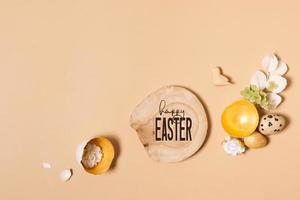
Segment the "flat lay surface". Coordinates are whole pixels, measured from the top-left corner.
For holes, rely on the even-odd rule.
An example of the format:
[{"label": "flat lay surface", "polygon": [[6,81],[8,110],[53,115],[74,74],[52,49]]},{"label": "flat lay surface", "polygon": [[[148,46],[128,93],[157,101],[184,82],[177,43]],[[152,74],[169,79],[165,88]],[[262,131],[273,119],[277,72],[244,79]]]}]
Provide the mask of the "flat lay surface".
[{"label": "flat lay surface", "polygon": [[[299,2],[290,0],[282,1],[201,1],[197,0],[149,1],[130,0],[126,1],[90,1],[76,0],[54,1],[35,0],[29,1],[0,1],[0,139],[0,189],[1,199],[97,199],[115,200],[166,199],[217,199],[246,200],[261,199],[265,200],[300,199],[300,158],[300,126],[299,89],[300,59],[299,55],[300,39]],[[135,131],[130,127],[129,118],[136,105],[152,92],[166,85],[180,85],[188,88],[197,94],[206,110],[209,124],[206,141],[199,151],[191,157],[181,162],[169,164],[156,162],[149,158]],[[261,67],[261,59],[268,53],[274,53],[288,64],[288,88],[282,93],[283,101],[276,111],[288,119],[287,126],[282,132],[271,137],[268,145],[258,150],[252,148],[238,157],[225,154],[221,144],[226,134],[221,125],[221,114],[226,107],[240,98],[240,91],[248,85],[254,72]],[[99,176],[88,174],[76,161],[76,147],[82,142],[98,135],[109,138],[115,148],[115,158],[109,171]],[[222,86],[214,86],[212,78],[212,69],[221,66],[225,75],[230,78],[234,84]],[[67,173],[65,179],[70,178],[66,183],[61,181],[61,174],[65,169]]]}]

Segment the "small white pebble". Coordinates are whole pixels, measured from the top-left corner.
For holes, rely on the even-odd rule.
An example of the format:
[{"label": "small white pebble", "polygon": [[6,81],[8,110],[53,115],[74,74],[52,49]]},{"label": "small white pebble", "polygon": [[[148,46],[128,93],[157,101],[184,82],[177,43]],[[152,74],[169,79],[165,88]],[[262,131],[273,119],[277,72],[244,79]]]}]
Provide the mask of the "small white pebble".
[{"label": "small white pebble", "polygon": [[71,177],[73,173],[72,174],[72,169],[65,169],[67,170],[63,170],[60,174],[60,180],[64,182],[68,181],[68,179],[69,181]]},{"label": "small white pebble", "polygon": [[47,162],[43,162],[42,165],[43,168],[46,169],[50,169],[51,168],[51,164]]}]

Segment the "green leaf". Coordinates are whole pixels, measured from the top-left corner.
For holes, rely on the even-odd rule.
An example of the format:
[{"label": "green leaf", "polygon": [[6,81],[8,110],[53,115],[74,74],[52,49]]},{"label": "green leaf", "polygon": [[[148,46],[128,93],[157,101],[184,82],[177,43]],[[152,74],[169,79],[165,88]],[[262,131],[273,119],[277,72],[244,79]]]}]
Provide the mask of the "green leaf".
[{"label": "green leaf", "polygon": [[243,89],[240,93],[243,98],[265,109],[267,109],[269,105],[269,101],[267,97],[267,95],[263,90],[259,90],[259,88],[258,87],[254,85],[250,85]]}]

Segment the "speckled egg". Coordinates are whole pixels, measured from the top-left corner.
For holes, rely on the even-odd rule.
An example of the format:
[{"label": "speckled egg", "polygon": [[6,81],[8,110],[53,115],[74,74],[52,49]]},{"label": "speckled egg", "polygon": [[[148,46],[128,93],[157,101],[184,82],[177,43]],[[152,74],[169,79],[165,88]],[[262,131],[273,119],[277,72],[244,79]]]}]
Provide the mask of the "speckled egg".
[{"label": "speckled egg", "polygon": [[284,128],[286,124],[286,120],[282,115],[274,114],[266,114],[261,117],[259,125],[259,132],[265,135],[277,134],[277,133],[281,132],[283,128]]}]

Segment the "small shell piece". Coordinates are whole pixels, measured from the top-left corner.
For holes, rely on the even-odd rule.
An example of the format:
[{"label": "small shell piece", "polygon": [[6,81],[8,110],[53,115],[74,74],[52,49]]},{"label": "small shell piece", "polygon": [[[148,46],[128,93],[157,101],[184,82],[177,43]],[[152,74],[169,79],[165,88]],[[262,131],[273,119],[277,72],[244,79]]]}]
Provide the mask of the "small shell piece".
[{"label": "small shell piece", "polygon": [[258,132],[255,132],[249,136],[244,138],[244,144],[249,148],[259,148],[263,147],[267,145],[267,138],[263,135]]},{"label": "small shell piece", "polygon": [[[103,137],[97,137],[85,142],[81,143],[78,147],[76,153],[76,159],[84,169],[87,172],[95,175],[99,175],[107,171],[110,167],[115,155],[114,148],[112,144],[107,138]],[[101,150],[101,158],[99,162],[97,162],[97,165],[91,168],[85,167],[82,162],[83,157],[85,148],[88,144],[91,144],[99,146]]]},{"label": "small shell piece", "polygon": [[244,144],[240,140],[236,138],[232,138],[228,136],[227,136],[223,142],[223,148],[224,150],[227,154],[236,156],[245,152],[245,148]]},{"label": "small shell piece", "polygon": [[60,174],[60,180],[64,182],[69,181],[73,174],[72,169],[67,169],[63,170]]},{"label": "small shell piece", "polygon": [[50,169],[51,168],[51,164],[47,162],[43,162],[42,165],[43,168],[46,169]]},{"label": "small shell piece", "polygon": [[77,146],[76,153],[76,161],[81,165],[82,165],[81,161],[82,161],[84,150],[84,149],[89,141],[90,140],[85,140],[87,141],[84,141]]}]

